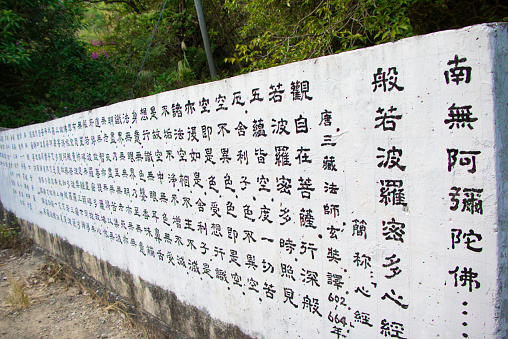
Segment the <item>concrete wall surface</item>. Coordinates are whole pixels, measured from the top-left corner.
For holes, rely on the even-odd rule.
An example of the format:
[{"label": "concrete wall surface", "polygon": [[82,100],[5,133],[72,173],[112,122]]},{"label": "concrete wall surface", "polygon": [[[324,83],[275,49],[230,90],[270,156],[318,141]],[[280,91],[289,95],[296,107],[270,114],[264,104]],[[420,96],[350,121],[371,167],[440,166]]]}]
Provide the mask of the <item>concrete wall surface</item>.
[{"label": "concrete wall surface", "polygon": [[4,207],[23,220],[24,229],[40,244],[168,325],[175,336],[219,338],[504,338],[508,336],[507,216],[508,160],[504,145],[508,145],[508,25],[487,24],[406,39],[393,43],[296,63],[116,104],[44,123],[0,132],[0,199]]}]

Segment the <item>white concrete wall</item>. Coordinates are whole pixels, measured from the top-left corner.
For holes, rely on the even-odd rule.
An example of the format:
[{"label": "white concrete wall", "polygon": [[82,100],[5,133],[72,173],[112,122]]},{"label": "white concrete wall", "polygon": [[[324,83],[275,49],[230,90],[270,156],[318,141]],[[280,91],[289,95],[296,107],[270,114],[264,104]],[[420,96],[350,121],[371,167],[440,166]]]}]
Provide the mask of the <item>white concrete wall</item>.
[{"label": "white concrete wall", "polygon": [[[506,336],[506,215],[505,188],[507,182],[505,158],[507,94],[507,25],[480,25],[456,31],[447,31],[347,53],[300,62],[242,76],[129,101],[37,125],[0,133],[1,201],[7,209],[88,252],[154,284],[174,292],[184,302],[195,305],[214,318],[235,324],[250,336],[272,338],[432,338],[489,338]],[[180,104],[181,114],[171,109]],[[202,113],[206,99],[209,111]],[[185,109],[192,102],[195,111]]]}]

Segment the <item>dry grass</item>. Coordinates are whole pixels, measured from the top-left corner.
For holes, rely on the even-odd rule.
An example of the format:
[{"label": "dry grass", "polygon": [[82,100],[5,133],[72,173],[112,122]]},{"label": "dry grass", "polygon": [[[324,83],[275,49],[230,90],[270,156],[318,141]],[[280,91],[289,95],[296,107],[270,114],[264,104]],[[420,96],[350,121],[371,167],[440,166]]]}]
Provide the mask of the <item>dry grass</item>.
[{"label": "dry grass", "polygon": [[82,291],[84,290],[81,284],[77,283],[73,269],[69,265],[61,263],[53,259],[48,257],[45,264],[40,268],[41,273],[44,275],[48,284],[59,282],[64,283],[67,288],[74,285],[78,285]]},{"label": "dry grass", "polygon": [[120,314],[123,318],[129,322],[130,326],[135,328],[140,331],[143,331],[143,338],[150,339],[149,333],[146,327],[140,322],[136,322],[133,318],[134,314],[128,312],[129,308],[123,303],[119,301],[115,301],[114,303],[109,303],[105,295],[98,298],[103,306],[103,310],[110,312],[116,312]]},{"label": "dry grass", "polygon": [[128,321],[130,326],[135,328],[139,331],[143,331],[143,338],[150,339],[150,335],[146,327],[142,323],[135,321],[133,317],[136,316],[132,313],[129,313],[129,308],[125,304],[118,300],[113,303],[109,303],[106,295],[99,297],[95,295],[99,300],[102,306],[102,309],[107,312],[116,312],[120,314],[122,318]]},{"label": "dry grass", "polygon": [[40,269],[40,271],[45,278],[48,285],[55,283],[64,283],[67,288],[74,286],[79,288],[82,292],[86,292],[91,298],[97,300],[104,311],[109,312],[116,312],[120,314],[122,318],[123,318],[129,322],[130,326],[134,327],[144,332],[144,338],[150,338],[147,328],[142,324],[133,319],[134,314],[128,312],[129,308],[124,303],[117,301],[110,303],[106,293],[102,295],[98,295],[95,291],[85,287],[76,278],[75,273],[71,266],[64,263],[59,262],[51,257],[47,257],[46,262]]},{"label": "dry grass", "polygon": [[122,315],[122,318],[127,319],[132,326],[134,324],[132,318],[133,314],[128,312],[128,308],[126,305],[119,301],[114,301],[116,302],[107,305],[102,309],[108,312],[117,312]]},{"label": "dry grass", "polygon": [[10,292],[9,301],[13,309],[19,311],[25,309],[29,307],[29,297],[24,290],[25,286],[24,281],[15,279],[14,277],[9,277],[8,280],[10,287]]}]

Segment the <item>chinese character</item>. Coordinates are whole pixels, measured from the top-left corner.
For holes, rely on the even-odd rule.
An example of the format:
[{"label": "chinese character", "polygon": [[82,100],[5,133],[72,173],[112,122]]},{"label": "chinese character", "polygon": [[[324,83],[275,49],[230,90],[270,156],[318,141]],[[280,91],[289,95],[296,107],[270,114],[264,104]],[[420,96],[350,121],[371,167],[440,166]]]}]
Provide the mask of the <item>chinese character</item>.
[{"label": "chinese character", "polygon": [[467,166],[471,165],[471,168],[467,171],[470,173],[476,173],[476,155],[480,154],[480,151],[460,151],[460,153],[458,149],[447,149],[448,157],[448,172],[450,172],[456,164],[458,159],[457,160],[459,153],[461,156],[459,162],[460,166]]},{"label": "chinese character", "polygon": [[281,273],[282,271],[281,277],[286,277],[292,279],[294,282],[295,280],[295,279],[293,275],[293,270],[292,266],[287,264],[281,263]]},{"label": "chinese character", "polygon": [[282,135],[282,133],[285,133],[287,135],[291,134],[290,133],[286,128],[288,121],[284,119],[281,118],[278,122],[274,119],[272,119],[272,123],[271,127],[273,128],[272,133],[273,134],[277,134]]},{"label": "chinese character", "polygon": [[337,289],[338,291],[344,284],[344,282],[342,280],[342,275],[330,272],[327,272],[327,284],[333,286],[335,286]]},{"label": "chinese character", "polygon": [[472,112],[469,110],[473,107],[470,105],[459,107],[455,106],[455,102],[451,107],[448,108],[449,112],[448,115],[451,119],[444,119],[445,124],[450,124],[449,129],[452,129],[453,127],[457,127],[457,129],[463,128],[467,125],[470,130],[474,129],[472,123],[478,120],[476,117],[472,118]]},{"label": "chinese character", "polygon": [[[382,116],[377,116],[375,117],[375,121],[381,120],[380,124],[375,125],[375,128],[378,128],[382,126],[384,132],[385,131],[395,131],[396,125],[395,119],[396,120],[400,120],[402,117],[402,115],[388,115],[383,108],[379,107],[376,113],[382,114]],[[391,106],[388,110],[388,112],[392,113],[398,109]]]},{"label": "chinese character", "polygon": [[253,98],[250,101],[251,104],[254,101],[260,101],[260,102],[264,100],[265,99],[260,97],[259,88],[255,88],[253,89],[252,90],[252,94]]},{"label": "chinese character", "polygon": [[365,240],[367,237],[366,227],[367,223],[363,220],[354,219],[352,222],[353,222],[353,231],[352,236],[355,236],[364,237]]},{"label": "chinese character", "polygon": [[278,166],[291,166],[291,164],[289,161],[289,151],[288,153],[289,147],[287,146],[275,146],[275,164]]},{"label": "chinese character", "polygon": [[384,294],[381,298],[382,300],[389,299],[399,306],[404,309],[407,309],[409,305],[405,304],[402,304],[403,297],[401,296],[397,296],[397,298],[393,298],[396,296],[394,289],[391,289],[391,295],[387,293]]},{"label": "chinese character", "polygon": [[323,166],[322,166],[324,170],[335,171],[337,171],[337,169],[335,165],[335,157],[333,156],[324,156],[323,162]]},{"label": "chinese character", "polygon": [[313,285],[320,287],[320,286],[318,282],[318,273],[314,271],[307,270],[302,268],[301,276],[303,277],[302,282],[309,284],[310,282],[311,286],[315,286]]},{"label": "chinese character", "polygon": [[[298,306],[297,305],[293,303],[294,293],[294,291],[290,288],[284,288],[284,296],[286,299],[282,302],[285,303],[287,302],[285,301],[289,301],[290,304],[293,305],[294,308],[298,308]],[[294,278],[293,279],[294,281]]]},{"label": "chinese character", "polygon": [[[481,234],[475,233],[471,228],[468,233],[464,233],[461,229],[451,229],[452,247],[452,249],[455,249],[455,244],[457,244],[461,243],[461,235],[463,240],[464,238],[464,243],[466,244],[466,248],[474,252],[480,252],[484,249],[483,248],[473,247],[471,244],[478,242],[482,240],[482,238]],[[477,239],[473,239],[473,237],[475,238]]]},{"label": "chinese character", "polygon": [[323,205],[324,213],[325,215],[329,215],[333,214],[334,219],[335,218],[340,215],[339,206],[338,204],[330,204],[326,203],[328,204]]},{"label": "chinese character", "polygon": [[228,107],[225,107],[224,104],[226,97],[219,94],[219,95],[215,100],[218,104],[218,108],[217,106],[216,111],[223,110],[228,110]]},{"label": "chinese character", "polygon": [[241,136],[245,136],[245,130],[247,130],[247,126],[245,126],[240,120],[238,124],[238,126],[234,129],[238,131],[238,135]]},{"label": "chinese character", "polygon": [[331,126],[332,120],[332,116],[331,114],[332,112],[326,109],[322,112],[321,113],[321,122],[320,120],[319,126],[323,125],[326,126]]},{"label": "chinese character", "polygon": [[284,90],[281,90],[282,84],[280,83],[277,85],[270,85],[270,87],[269,87],[271,91],[269,93],[269,101],[273,101],[274,103],[281,102],[282,100],[282,95],[284,92]]},{"label": "chinese character", "polygon": [[228,123],[219,123],[218,126],[219,130],[217,134],[222,134],[223,138],[225,135],[225,133],[229,134],[230,132],[231,131],[226,128],[227,124]]},{"label": "chinese character", "polygon": [[182,108],[180,104],[178,103],[173,103],[172,106],[172,111],[173,117],[182,117]]},{"label": "chinese character", "polygon": [[371,262],[371,257],[364,254],[360,257],[359,252],[355,252],[354,258],[353,261],[357,266],[358,267],[359,267],[363,266],[365,270],[366,269],[369,267],[371,267],[370,260]]},{"label": "chinese character", "polygon": [[388,74],[385,73],[382,68],[378,68],[376,73],[373,74],[374,80],[371,85],[374,85],[373,93],[379,88],[382,88],[385,93],[387,89],[387,82],[389,86],[387,91],[391,91],[394,88],[401,92],[405,88],[397,85],[397,77],[398,73],[396,67],[390,67],[388,70]]},{"label": "chinese character", "polygon": [[261,136],[265,137],[267,136],[265,131],[264,128],[264,124],[262,119],[261,118],[258,120],[253,120],[253,137],[261,137]]},{"label": "chinese character", "polygon": [[378,202],[384,203],[385,207],[386,206],[391,203],[393,205],[399,205],[406,206],[404,188],[402,188],[403,184],[403,180],[381,180],[380,183],[381,183],[380,194],[381,200]]},{"label": "chinese character", "polygon": [[327,258],[329,262],[333,262],[337,263],[342,260],[341,259],[339,254],[339,250],[329,247],[328,249]]},{"label": "chinese character", "polygon": [[386,241],[387,240],[391,240],[398,241],[402,243],[404,242],[403,237],[405,233],[404,228],[405,228],[405,224],[404,223],[396,222],[394,218],[393,217],[391,221],[382,221],[383,227],[383,231],[382,235],[385,236]]},{"label": "chinese character", "polygon": [[469,292],[472,292],[473,288],[478,289],[480,288],[480,283],[476,280],[474,279],[478,277],[478,273],[472,271],[472,268],[467,269],[469,268],[464,267],[459,276],[458,270],[459,272],[459,270],[459,266],[456,266],[455,270],[449,271],[449,274],[454,276],[454,286],[457,287],[458,285],[458,281],[462,282],[462,286],[468,286],[469,290]]},{"label": "chinese character", "polygon": [[210,113],[210,111],[208,107],[209,105],[209,99],[207,99],[203,97],[199,102],[199,104],[202,108],[201,114],[206,113]]},{"label": "chinese character", "polygon": [[297,159],[299,162],[299,164],[306,163],[312,163],[312,161],[309,156],[307,152],[311,151],[310,150],[309,148],[303,148],[303,146],[301,146],[298,150],[297,148],[298,155],[294,158]]},{"label": "chinese character", "polygon": [[238,104],[242,106],[246,105],[245,104],[245,102],[242,102],[241,99],[241,92],[239,91],[237,91],[233,93],[233,100],[232,105]]},{"label": "chinese character", "polygon": [[273,299],[274,295],[276,292],[273,285],[266,282],[264,284],[263,290],[265,290],[267,299],[268,298]]},{"label": "chinese character", "polygon": [[256,148],[255,151],[255,155],[257,158],[258,163],[263,164],[265,164],[265,159],[268,154],[262,149],[260,148]]},{"label": "chinese character", "polygon": [[314,218],[312,214],[312,210],[310,209],[306,209],[302,208],[300,212],[300,226],[303,227],[311,228],[316,229],[317,227],[318,226],[314,225]]},{"label": "chinese character", "polygon": [[310,178],[304,179],[301,177],[299,178],[300,185],[301,186],[297,188],[297,190],[301,191],[301,195],[303,199],[310,199],[311,192],[315,190],[314,186],[313,188],[312,186],[312,182]]},{"label": "chinese character", "polygon": [[300,116],[296,119],[294,119],[296,127],[296,133],[308,133],[307,118],[304,118],[301,113]]},{"label": "chinese character", "polygon": [[317,313],[320,317],[322,317],[321,313],[319,311],[319,300],[315,298],[312,299],[311,300],[307,294],[304,298],[303,296],[303,303],[302,301],[303,306],[302,309],[308,308],[310,313],[315,314],[313,313]]},{"label": "chinese character", "polygon": [[292,187],[290,178],[286,178],[283,174],[281,177],[277,177],[276,179],[277,185],[277,191],[282,194],[283,193],[290,195],[291,195],[291,191],[290,190]]},{"label": "chinese character", "polygon": [[354,314],[354,321],[359,323],[362,324],[369,325],[367,326],[371,327],[374,325],[370,324],[370,314],[368,313],[361,312],[357,310]]},{"label": "chinese character", "polygon": [[385,275],[385,278],[390,279],[401,273],[401,269],[398,266],[392,267],[393,266],[399,263],[400,263],[400,258],[398,258],[397,259],[396,254],[391,255],[393,256],[385,257],[385,260],[390,261],[387,263],[382,265],[383,267],[390,268],[390,271],[393,273],[390,275]]},{"label": "chinese character", "polygon": [[332,142],[332,135],[325,135],[323,136],[324,140],[321,144],[321,146],[332,146],[332,147],[336,145],[336,142]]},{"label": "chinese character", "polygon": [[[484,189],[468,188],[464,188],[462,192],[464,193],[465,197],[462,201],[463,205],[461,212],[467,211],[467,212],[483,214],[482,200],[480,199]],[[458,198],[462,189],[454,186],[450,189],[455,192],[448,193],[454,205],[450,206],[450,210],[454,211],[458,209],[459,202],[460,202]]]},{"label": "chinese character", "polygon": [[462,63],[467,61],[466,57],[459,59],[458,55],[455,55],[454,59],[448,61],[447,65],[455,65],[451,68],[449,70],[444,72],[445,79],[447,84],[449,84],[450,80],[458,85],[460,82],[465,81],[465,83],[469,83],[471,79],[471,72],[472,68],[467,66],[458,66],[459,63]]},{"label": "chinese character", "polygon": [[389,322],[385,319],[384,318],[381,322],[380,333],[386,337],[390,336],[391,338],[407,339],[399,335],[403,334],[404,328],[403,324],[396,322]]},{"label": "chinese character", "polygon": [[185,105],[185,110],[187,114],[193,114],[195,111],[195,106],[194,108],[195,102],[190,102],[190,100],[188,100],[188,101]]},{"label": "chinese character", "polygon": [[[395,167],[399,168],[401,171],[405,171],[406,166],[400,165],[400,158],[402,155],[402,150],[400,149],[395,148],[393,145],[391,150],[390,148],[386,153],[386,158],[384,154],[377,155],[376,158],[385,160],[380,161],[377,166],[381,168],[382,167],[386,168],[391,169]],[[385,148],[378,147],[377,150],[381,152],[385,152]]]},{"label": "chinese character", "polygon": [[302,101],[304,98],[308,100],[312,100],[313,98],[308,96],[307,94],[309,91],[309,81],[305,80],[303,81],[296,81],[291,82],[291,93],[293,97],[293,101],[298,101],[296,100]]}]

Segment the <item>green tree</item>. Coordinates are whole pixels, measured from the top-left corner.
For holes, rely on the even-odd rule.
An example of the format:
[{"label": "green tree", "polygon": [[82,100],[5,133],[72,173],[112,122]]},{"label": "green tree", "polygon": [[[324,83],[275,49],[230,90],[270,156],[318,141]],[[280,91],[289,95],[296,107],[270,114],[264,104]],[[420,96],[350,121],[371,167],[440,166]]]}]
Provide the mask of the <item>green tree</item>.
[{"label": "green tree", "polygon": [[[150,39],[162,8],[163,0],[0,0],[0,126],[13,127],[34,123],[109,104],[130,98],[144,96],[211,80],[193,0],[168,0],[143,68],[139,71]],[[219,76],[225,77],[306,59],[397,40],[405,37],[474,24],[508,19],[508,7],[500,0],[213,0],[203,1],[205,17]],[[133,90],[135,79],[139,80]]]},{"label": "green tree", "polygon": [[[99,48],[106,50],[119,71],[124,74],[128,80],[125,84],[124,90],[130,92],[134,83],[139,76],[134,92],[134,97],[144,96],[205,81],[207,77],[207,71],[206,57],[200,43],[200,32],[192,0],[168,1],[162,14],[161,20],[148,52],[143,70],[139,71],[155,26],[161,12],[163,1],[144,1],[138,10],[125,3],[104,4],[101,8],[103,21],[102,26],[97,38],[107,43]],[[91,46],[90,51],[96,51],[98,46]]]},{"label": "green tree", "polygon": [[6,127],[15,127],[35,123],[108,104],[122,98],[121,93],[115,90],[116,72],[107,59],[93,59],[86,49],[83,43],[78,40],[76,33],[82,25],[83,6],[81,2],[68,0],[0,0],[0,9],[4,28],[0,36],[0,125]]},{"label": "green tree", "polygon": [[[407,14],[416,0],[302,0],[268,0],[268,5],[263,0],[253,0],[241,6],[247,19],[241,31],[242,41],[236,45],[236,53],[225,61],[242,65],[244,73],[290,62],[302,60],[392,41],[412,35],[412,29]],[[238,8],[238,0],[230,0],[225,6]]]},{"label": "green tree", "polygon": [[227,0],[223,5],[243,21],[234,54],[226,58],[227,62],[238,65],[243,73],[296,61],[332,54],[392,41],[418,34],[423,34],[445,29],[458,28],[477,23],[508,20],[508,7],[499,0],[337,0]]}]

